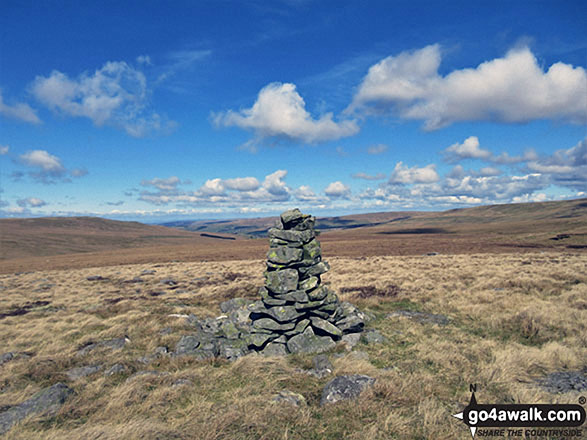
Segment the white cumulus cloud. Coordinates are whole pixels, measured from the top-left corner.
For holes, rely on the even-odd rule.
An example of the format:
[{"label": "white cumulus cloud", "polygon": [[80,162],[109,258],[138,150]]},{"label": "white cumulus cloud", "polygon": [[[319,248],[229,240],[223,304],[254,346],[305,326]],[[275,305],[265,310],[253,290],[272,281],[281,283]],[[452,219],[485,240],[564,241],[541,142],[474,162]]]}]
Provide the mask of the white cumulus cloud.
[{"label": "white cumulus cloud", "polygon": [[89,118],[97,126],[109,125],[124,129],[130,136],[141,137],[152,131],[170,128],[174,123],[167,123],[156,113],[148,110],[149,92],[144,74],[124,62],[108,62],[92,74],[84,73],[77,78],[70,78],[64,73],[54,70],[48,77],[37,76],[30,87],[31,93],[42,103],[52,110],[69,116]]},{"label": "white cumulus cloud", "polygon": [[315,120],[306,109],[304,100],[296,90],[296,85],[289,83],[271,83],[263,88],[259,93],[256,101],[251,108],[235,111],[231,110],[212,115],[214,123],[219,126],[235,126],[254,131],[257,140],[268,138],[283,138],[310,143],[314,143],[338,139],[356,134],[360,129],[354,120],[346,120],[339,122],[334,122],[332,113],[325,113]]},{"label": "white cumulus cloud", "polygon": [[474,136],[470,136],[462,143],[456,143],[448,147],[445,152],[449,160],[457,160],[470,158],[479,159],[488,159],[493,155],[489,150],[481,149],[478,137]]},{"label": "white cumulus cloud", "polygon": [[331,183],[324,189],[324,193],[331,198],[346,198],[350,196],[351,192],[351,188],[340,181],[336,181]]},{"label": "white cumulus cloud", "polygon": [[34,124],[40,124],[41,121],[37,115],[35,110],[26,103],[17,103],[10,105],[4,102],[2,92],[0,88],[0,114],[13,119],[17,119],[26,122]]},{"label": "white cumulus cloud", "polygon": [[558,62],[545,70],[539,65],[535,56],[528,47],[512,49],[503,57],[487,61],[474,68],[455,70],[443,77],[437,72],[442,59],[440,45],[431,45],[422,49],[385,58],[370,68],[346,112],[386,113],[390,111],[405,119],[422,120],[426,129],[435,130],[459,121],[487,120],[509,123],[522,123],[534,120],[549,119],[581,124],[587,122],[587,74],[584,68]]},{"label": "white cumulus cloud", "polygon": [[390,178],[390,183],[404,184],[425,183],[431,183],[439,181],[439,176],[436,171],[436,167],[433,163],[421,168],[415,166],[411,168],[405,165],[401,161],[396,164]]}]

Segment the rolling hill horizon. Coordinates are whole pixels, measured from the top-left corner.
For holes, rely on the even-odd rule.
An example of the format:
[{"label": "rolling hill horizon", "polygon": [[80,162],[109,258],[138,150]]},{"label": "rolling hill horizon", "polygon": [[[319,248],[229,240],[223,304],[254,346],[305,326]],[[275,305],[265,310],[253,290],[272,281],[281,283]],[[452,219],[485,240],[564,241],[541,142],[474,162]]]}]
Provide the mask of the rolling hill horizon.
[{"label": "rolling hill horizon", "polygon": [[[318,218],[316,228],[321,232],[320,239],[326,252],[337,256],[414,255],[430,253],[476,253],[521,250],[553,249],[581,251],[587,249],[587,198],[565,201],[481,206],[440,212],[383,212]],[[194,222],[179,224],[151,225],[92,217],[48,217],[46,218],[0,219],[0,272],[38,267],[66,268],[106,264],[122,264],[142,261],[217,260],[262,258],[268,247],[264,236],[277,217]]]}]

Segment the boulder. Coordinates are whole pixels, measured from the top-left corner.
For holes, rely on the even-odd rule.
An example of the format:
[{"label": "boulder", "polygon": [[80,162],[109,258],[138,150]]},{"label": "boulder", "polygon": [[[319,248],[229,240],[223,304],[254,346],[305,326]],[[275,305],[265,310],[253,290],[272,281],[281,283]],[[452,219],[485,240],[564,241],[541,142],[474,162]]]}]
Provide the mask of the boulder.
[{"label": "boulder", "polygon": [[280,294],[284,294],[297,289],[298,282],[299,278],[297,270],[293,269],[282,269],[284,270],[270,271],[266,273],[266,287],[272,292]]},{"label": "boulder", "polygon": [[13,425],[30,416],[54,416],[69,397],[73,394],[73,390],[63,383],[58,383],[50,387],[44,389],[37,393],[29,399],[18,405],[12,407],[0,414],[0,435],[5,434]]},{"label": "boulder", "polygon": [[375,379],[365,375],[349,375],[345,376],[338,376],[327,383],[323,390],[321,400],[321,405],[336,403],[342,401],[356,398],[367,388],[371,386],[375,383]]},{"label": "boulder", "polygon": [[333,349],[336,344],[329,336],[316,336],[309,325],[304,332],[293,336],[288,340],[287,345],[288,350],[292,353],[306,354],[309,353],[321,353]]}]

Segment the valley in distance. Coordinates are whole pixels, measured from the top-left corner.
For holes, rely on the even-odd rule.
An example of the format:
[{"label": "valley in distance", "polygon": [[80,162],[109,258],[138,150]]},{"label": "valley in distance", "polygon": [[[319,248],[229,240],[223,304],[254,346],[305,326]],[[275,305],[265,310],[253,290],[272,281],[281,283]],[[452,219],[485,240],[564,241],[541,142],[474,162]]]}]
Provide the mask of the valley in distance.
[{"label": "valley in distance", "polygon": [[[0,219],[0,436],[9,439],[49,438],[124,439],[458,439],[472,438],[467,426],[450,416],[462,411],[470,399],[469,384],[477,384],[478,403],[575,403],[587,390],[587,199],[565,201],[485,206],[439,212],[385,212],[316,219],[323,256],[332,269],[322,276],[322,283],[366,314],[365,328],[355,345],[340,343],[324,354],[293,354],[279,357],[248,355],[232,361],[217,357],[176,356],[180,342],[215,320],[232,303],[258,301],[269,243],[266,234],[277,218],[184,222],[150,225],[88,217]],[[359,394],[331,405],[321,402],[326,385],[339,376],[373,378]]]}]

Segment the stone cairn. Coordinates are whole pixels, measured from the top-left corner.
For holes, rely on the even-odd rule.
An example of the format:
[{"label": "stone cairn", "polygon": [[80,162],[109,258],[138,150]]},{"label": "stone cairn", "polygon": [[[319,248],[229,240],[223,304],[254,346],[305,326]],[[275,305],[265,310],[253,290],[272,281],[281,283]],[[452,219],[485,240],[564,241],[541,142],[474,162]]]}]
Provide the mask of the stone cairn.
[{"label": "stone cairn", "polygon": [[316,234],[314,230],[315,217],[303,214],[297,208],[282,213],[277,225],[269,230],[270,249],[267,254],[267,270],[265,274],[265,286],[259,289],[261,299],[248,307],[252,324],[248,340],[250,349],[270,355],[278,355],[290,353],[316,353],[329,350],[347,334],[362,332],[364,325],[364,315],[350,303],[340,302],[336,294],[327,287],[321,284],[321,275],[327,272],[330,268],[329,264],[322,260],[320,243],[316,239]]}]

